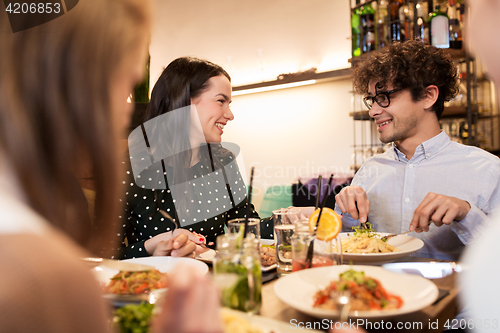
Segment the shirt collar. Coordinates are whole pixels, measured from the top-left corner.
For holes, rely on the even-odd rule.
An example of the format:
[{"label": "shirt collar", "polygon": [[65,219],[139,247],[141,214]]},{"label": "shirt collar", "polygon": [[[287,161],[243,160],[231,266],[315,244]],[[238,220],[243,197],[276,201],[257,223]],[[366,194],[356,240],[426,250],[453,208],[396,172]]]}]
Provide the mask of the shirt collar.
[{"label": "shirt collar", "polygon": [[[411,159],[426,159],[436,154],[451,142],[451,141],[447,134],[443,130],[439,134],[417,146],[415,153]],[[404,154],[392,143],[393,158],[398,161],[407,162],[408,160]]]}]

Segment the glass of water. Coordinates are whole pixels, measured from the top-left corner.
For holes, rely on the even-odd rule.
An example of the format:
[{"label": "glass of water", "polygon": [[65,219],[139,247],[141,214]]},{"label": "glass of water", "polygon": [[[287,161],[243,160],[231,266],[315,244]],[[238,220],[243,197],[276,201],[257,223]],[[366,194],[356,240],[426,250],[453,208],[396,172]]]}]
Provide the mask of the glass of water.
[{"label": "glass of water", "polygon": [[293,223],[299,219],[300,209],[294,208],[282,209],[273,211],[274,235],[276,250],[277,272],[279,276],[288,274],[292,272],[292,252],[291,239],[294,232],[294,225]]}]

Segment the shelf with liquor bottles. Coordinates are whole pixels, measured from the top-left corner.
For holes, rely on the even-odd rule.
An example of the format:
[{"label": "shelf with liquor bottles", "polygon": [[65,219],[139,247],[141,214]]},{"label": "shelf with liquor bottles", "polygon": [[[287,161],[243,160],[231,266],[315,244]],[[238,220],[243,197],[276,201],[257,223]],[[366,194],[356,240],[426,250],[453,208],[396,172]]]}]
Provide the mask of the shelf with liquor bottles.
[{"label": "shelf with liquor bottles", "polygon": [[[457,65],[460,79],[460,91],[456,98],[445,105],[445,109],[440,123],[442,127],[454,141],[476,146],[495,152],[500,150],[499,117],[496,89],[483,71],[480,60],[472,57],[462,39],[462,33],[465,23],[466,3],[462,0],[350,0],[351,12],[352,52],[351,65],[354,67],[372,54],[394,42],[416,39],[443,49],[451,56]],[[374,154],[385,151],[386,146],[379,141],[375,125],[369,116],[360,96],[352,94],[352,112],[354,131],[352,167],[357,170],[363,162]]]}]

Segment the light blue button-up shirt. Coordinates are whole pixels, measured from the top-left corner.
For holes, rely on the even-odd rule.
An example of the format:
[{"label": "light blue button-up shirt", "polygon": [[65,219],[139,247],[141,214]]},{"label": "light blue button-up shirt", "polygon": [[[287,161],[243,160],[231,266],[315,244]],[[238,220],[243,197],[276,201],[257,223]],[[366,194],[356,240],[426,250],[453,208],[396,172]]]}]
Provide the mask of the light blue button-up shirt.
[{"label": "light blue button-up shirt", "polygon": [[[450,260],[457,260],[464,248],[479,230],[482,223],[494,208],[500,207],[500,158],[476,147],[463,145],[450,140],[446,133],[442,132],[417,147],[414,155],[409,160],[394,146],[383,154],[375,156],[368,160],[356,174],[351,184],[362,187],[366,191],[370,206],[368,221],[380,232],[400,233],[408,231],[415,209],[429,192],[455,197],[468,202],[472,208],[462,221],[454,222],[451,226],[445,225],[438,227],[431,224],[429,232],[415,233],[410,235],[422,239],[425,243],[424,247],[415,254],[416,256]],[[359,225],[359,221],[354,219],[348,214],[344,214],[342,219],[344,231],[351,231],[351,227]],[[341,212],[337,206],[336,211]]]}]

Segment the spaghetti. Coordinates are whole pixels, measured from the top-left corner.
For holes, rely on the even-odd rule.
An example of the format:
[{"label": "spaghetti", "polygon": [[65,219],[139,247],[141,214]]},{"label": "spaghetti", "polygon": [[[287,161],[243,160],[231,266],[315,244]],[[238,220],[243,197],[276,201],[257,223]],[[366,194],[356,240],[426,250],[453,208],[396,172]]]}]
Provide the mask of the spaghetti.
[{"label": "spaghetti", "polygon": [[362,229],[356,226],[355,231],[352,235],[347,238],[342,240],[342,252],[347,253],[387,253],[398,252],[401,250],[391,245],[379,238],[372,226],[372,225],[367,222],[368,228],[366,229]]},{"label": "spaghetti", "polygon": [[346,239],[342,239],[342,249],[344,253],[384,253],[399,252],[399,249],[383,241],[379,238],[375,237],[371,237],[366,234],[362,235],[353,235]]},{"label": "spaghetti", "polygon": [[124,295],[139,294],[148,293],[153,290],[167,287],[167,273],[162,273],[155,269],[147,271],[140,271],[136,272],[128,271],[120,271],[119,273],[112,277],[110,282],[104,289],[105,292]]}]

